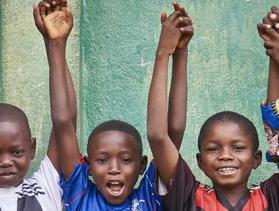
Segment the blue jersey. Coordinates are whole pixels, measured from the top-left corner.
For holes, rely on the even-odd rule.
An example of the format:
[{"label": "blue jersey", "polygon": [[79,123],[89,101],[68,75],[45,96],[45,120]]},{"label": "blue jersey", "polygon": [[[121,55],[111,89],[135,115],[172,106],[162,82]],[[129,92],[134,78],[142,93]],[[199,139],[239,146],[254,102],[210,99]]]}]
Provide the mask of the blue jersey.
[{"label": "blue jersey", "polygon": [[274,162],[278,164],[279,162],[279,99],[274,102],[266,105],[262,104],[261,107],[265,133],[269,144],[269,147],[266,153],[266,155],[267,161]]},{"label": "blue jersey", "polygon": [[89,178],[88,172],[89,168],[88,164],[82,159],[76,166],[72,175],[65,181],[62,177],[60,184],[63,190],[63,197],[65,205],[67,211],[87,211],[91,210],[96,211],[150,211],[157,211],[162,210],[160,196],[156,192],[156,172],[154,165],[151,163],[149,167],[141,181],[138,188],[133,190],[129,197],[122,203],[117,205],[110,204],[103,196],[98,190],[96,186]]}]

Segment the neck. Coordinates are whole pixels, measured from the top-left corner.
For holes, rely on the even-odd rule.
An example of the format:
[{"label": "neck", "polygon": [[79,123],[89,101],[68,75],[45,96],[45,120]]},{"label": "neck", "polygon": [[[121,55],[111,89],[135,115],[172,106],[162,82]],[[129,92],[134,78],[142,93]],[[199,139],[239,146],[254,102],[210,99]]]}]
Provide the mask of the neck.
[{"label": "neck", "polygon": [[231,188],[219,186],[217,185],[213,185],[215,191],[219,194],[220,194],[227,199],[227,200],[233,207],[239,202],[240,198],[242,198],[245,193],[247,193],[248,189],[247,187],[247,183],[236,187],[231,187]]}]

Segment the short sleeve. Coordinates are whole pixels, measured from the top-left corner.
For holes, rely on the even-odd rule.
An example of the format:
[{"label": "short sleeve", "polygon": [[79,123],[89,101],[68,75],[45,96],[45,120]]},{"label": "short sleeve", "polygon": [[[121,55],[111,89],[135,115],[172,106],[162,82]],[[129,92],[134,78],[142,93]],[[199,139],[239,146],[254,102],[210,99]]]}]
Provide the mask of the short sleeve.
[{"label": "short sleeve", "polygon": [[177,211],[190,210],[194,203],[194,199],[195,187],[197,186],[198,182],[196,182],[195,178],[186,162],[183,159],[180,154],[179,158],[176,171],[175,176],[172,182],[171,181],[171,186],[168,192],[165,196],[162,196],[164,209],[167,210],[173,210]]},{"label": "short sleeve", "polygon": [[87,162],[83,159],[81,159],[76,165],[74,170],[72,174],[69,178],[65,179],[62,177],[60,181],[60,185],[63,191],[63,195],[64,203],[66,207],[71,207],[71,210],[76,210],[79,204],[83,197],[87,192],[89,187],[89,183],[90,181],[88,177],[88,167],[89,169]]},{"label": "short sleeve", "polygon": [[44,190],[45,194],[38,195],[39,198],[42,197],[42,199],[39,199],[40,203],[43,203],[42,206],[49,209],[62,210],[63,205],[62,200],[62,191],[59,185],[59,175],[55,168],[47,156],[45,156],[40,165],[39,169],[35,172],[31,178],[30,178],[26,180],[32,181],[36,181],[43,190]]},{"label": "short sleeve", "polygon": [[139,201],[143,201],[145,202],[142,206],[142,210],[160,210],[161,204],[161,198],[157,192],[157,186],[156,169],[153,162],[151,162],[144,176],[141,181],[137,190],[138,194]]},{"label": "short sleeve", "polygon": [[263,121],[264,129],[267,140],[269,144],[269,145],[268,149],[266,153],[266,157],[267,161],[279,163],[279,138],[278,140],[279,134],[279,99],[274,102],[269,104],[261,104],[262,119]]}]

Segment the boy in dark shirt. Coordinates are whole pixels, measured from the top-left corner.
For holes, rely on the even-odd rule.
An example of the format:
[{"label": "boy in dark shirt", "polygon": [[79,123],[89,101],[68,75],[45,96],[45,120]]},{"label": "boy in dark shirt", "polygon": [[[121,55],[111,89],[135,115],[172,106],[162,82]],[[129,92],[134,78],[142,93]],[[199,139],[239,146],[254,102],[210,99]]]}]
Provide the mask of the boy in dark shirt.
[{"label": "boy in dark shirt", "polygon": [[[262,183],[258,186],[248,189],[247,184],[251,171],[259,166],[262,158],[261,151],[258,150],[259,142],[257,132],[252,122],[242,115],[228,111],[218,113],[210,117],[202,126],[198,140],[199,153],[197,153],[197,159],[200,169],[212,180],[213,188],[199,183],[195,178],[186,162],[180,156],[178,150],[174,145],[171,138],[168,134],[166,127],[167,123],[166,118],[167,113],[166,98],[166,78],[160,78],[155,74],[159,67],[166,69],[168,64],[158,60],[154,68],[154,73],[150,90],[150,96],[156,96],[149,99],[148,120],[148,127],[149,141],[160,177],[169,190],[164,199],[165,210],[177,211],[202,210],[212,211],[213,210],[223,211],[230,210],[279,210],[279,175],[275,174],[270,178]],[[279,110],[277,104],[279,96],[279,36],[275,29],[277,25],[276,20],[270,18],[270,14],[268,14],[263,23],[258,25],[258,29],[261,37],[269,39],[264,41],[267,53],[270,57],[269,77],[267,99],[266,103],[261,105],[263,117],[263,121],[269,125],[273,130],[277,129],[279,120],[278,117]],[[154,89],[155,81],[160,89]],[[160,43],[158,49],[161,49]]]}]

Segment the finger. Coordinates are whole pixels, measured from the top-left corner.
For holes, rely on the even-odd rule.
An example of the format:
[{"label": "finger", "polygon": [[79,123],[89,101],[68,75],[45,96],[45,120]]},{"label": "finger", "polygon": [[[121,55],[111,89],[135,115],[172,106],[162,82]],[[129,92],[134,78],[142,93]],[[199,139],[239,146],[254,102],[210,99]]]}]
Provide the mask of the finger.
[{"label": "finger", "polygon": [[272,54],[272,50],[271,49],[267,49],[266,51],[266,55],[269,56],[273,55]]},{"label": "finger", "polygon": [[49,3],[48,4],[47,0],[44,0],[39,3],[42,3],[43,6],[47,8],[50,8],[51,7]]},{"label": "finger", "polygon": [[181,5],[179,5],[179,10],[181,11],[181,15],[187,17],[189,17],[188,13],[186,12],[184,7]]},{"label": "finger", "polygon": [[279,8],[275,6],[272,6],[271,8],[271,12],[275,14],[279,15]]},{"label": "finger", "polygon": [[279,35],[275,29],[271,28],[266,30],[265,29],[265,33],[273,39],[279,39]]},{"label": "finger", "polygon": [[179,10],[174,12],[169,16],[170,21],[173,21],[177,19],[181,14],[181,13]]},{"label": "finger", "polygon": [[193,24],[191,19],[187,17],[180,17],[177,19],[178,23],[179,26],[183,26],[192,25]]},{"label": "finger", "polygon": [[40,16],[43,18],[47,15],[47,11],[45,7],[41,1],[38,6]]},{"label": "finger", "polygon": [[61,0],[60,2],[61,10],[64,11],[66,10],[68,5],[67,4],[67,0]]},{"label": "finger", "polygon": [[269,16],[265,16],[262,20],[262,21],[264,24],[268,24],[272,26],[272,21],[267,17]]},{"label": "finger", "polygon": [[161,12],[160,17],[161,17],[161,21],[162,25],[167,19],[167,15],[166,12]]},{"label": "finger", "polygon": [[179,9],[179,4],[175,1],[173,1],[173,3],[174,11],[178,11]]},{"label": "finger", "polygon": [[183,35],[193,35],[194,33],[193,27],[191,26],[184,26],[186,27],[182,27],[181,26],[180,31]]},{"label": "finger", "polygon": [[180,26],[191,25],[192,23],[192,22],[190,18],[179,16],[181,17],[178,17],[175,21],[175,25]]},{"label": "finger", "polygon": [[273,44],[272,41],[265,41],[264,43],[264,47],[267,49],[272,49],[273,48]]}]

